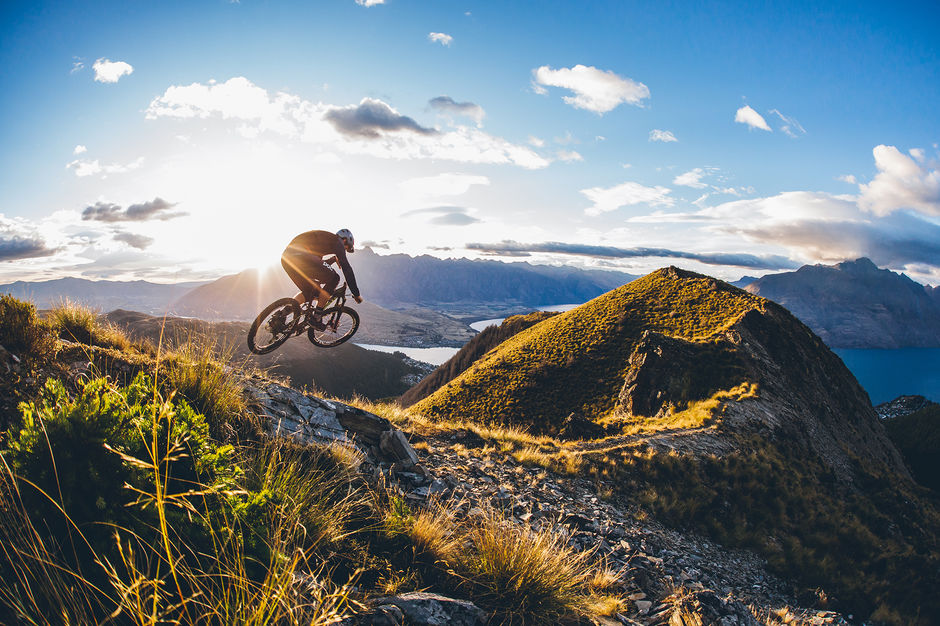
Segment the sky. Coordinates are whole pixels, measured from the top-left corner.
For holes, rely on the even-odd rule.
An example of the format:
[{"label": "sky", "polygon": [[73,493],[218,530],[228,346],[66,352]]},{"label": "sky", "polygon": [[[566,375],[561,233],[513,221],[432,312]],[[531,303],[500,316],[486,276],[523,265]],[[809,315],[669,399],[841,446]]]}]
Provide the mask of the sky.
[{"label": "sky", "polygon": [[288,241],[303,230],[348,228],[375,252],[523,261],[643,273],[671,264],[730,280],[863,257],[925,283],[940,284],[940,4],[934,2],[679,2],[663,1],[239,0],[50,2],[6,0],[0,11],[0,283],[65,277],[166,282],[204,279],[275,264]]}]

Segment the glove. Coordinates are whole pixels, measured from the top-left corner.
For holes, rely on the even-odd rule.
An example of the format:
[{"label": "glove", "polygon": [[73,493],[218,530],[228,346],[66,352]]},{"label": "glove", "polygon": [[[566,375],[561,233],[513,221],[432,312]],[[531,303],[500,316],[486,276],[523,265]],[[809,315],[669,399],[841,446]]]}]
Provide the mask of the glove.
[{"label": "glove", "polygon": [[363,298],[360,296],[353,296],[353,298],[356,302],[360,304],[363,302]]}]

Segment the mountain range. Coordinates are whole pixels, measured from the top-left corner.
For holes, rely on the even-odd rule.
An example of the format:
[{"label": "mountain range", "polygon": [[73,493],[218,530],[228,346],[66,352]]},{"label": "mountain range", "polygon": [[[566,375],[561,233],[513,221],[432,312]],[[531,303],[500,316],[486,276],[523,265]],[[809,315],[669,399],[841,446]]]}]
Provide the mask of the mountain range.
[{"label": "mountain range", "polygon": [[65,301],[82,303],[104,311],[123,308],[151,314],[164,314],[173,310],[173,303],[186,293],[211,281],[196,281],[167,284],[157,283],[142,280],[126,281],[92,280],[71,277],[44,281],[29,282],[23,281],[0,285],[0,293],[9,294],[18,299],[32,302],[37,309],[49,309]]},{"label": "mountain range", "polygon": [[751,293],[762,296],[781,304],[812,329],[832,348],[869,348],[940,347],[940,290],[922,285],[901,274],[879,268],[869,259],[861,258],[830,266],[820,265],[804,266],[793,272],[768,275],[747,284],[744,288]]},{"label": "mountain range", "polygon": [[[392,310],[430,309],[462,318],[478,319],[546,305],[584,302],[636,277],[625,273],[483,260],[443,259],[427,256],[412,257],[404,254],[378,255],[368,247],[353,255],[351,260],[361,292],[366,300]],[[266,270],[248,270],[224,277],[188,292],[175,303],[174,310],[181,314],[210,319],[252,319],[258,310],[273,299],[296,293],[296,288],[283,271],[279,267]]]}]

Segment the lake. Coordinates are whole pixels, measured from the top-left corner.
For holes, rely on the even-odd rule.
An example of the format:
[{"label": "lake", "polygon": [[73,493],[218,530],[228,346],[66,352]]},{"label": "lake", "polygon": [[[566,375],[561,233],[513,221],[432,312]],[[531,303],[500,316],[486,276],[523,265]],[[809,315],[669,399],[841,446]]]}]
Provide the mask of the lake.
[{"label": "lake", "polygon": [[874,349],[840,349],[832,350],[839,356],[869,394],[871,401],[875,405],[892,400],[901,395],[922,395],[935,402],[940,402],[940,348],[905,348],[892,350]]}]

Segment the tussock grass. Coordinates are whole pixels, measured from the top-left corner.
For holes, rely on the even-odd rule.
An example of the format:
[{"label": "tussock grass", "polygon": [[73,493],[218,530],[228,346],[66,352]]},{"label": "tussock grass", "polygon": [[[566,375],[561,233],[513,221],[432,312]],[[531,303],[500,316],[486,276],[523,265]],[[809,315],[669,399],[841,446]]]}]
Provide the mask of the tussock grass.
[{"label": "tussock grass", "polygon": [[[598,574],[596,566],[591,563],[592,554],[587,551],[578,553],[571,549],[562,537],[547,530],[536,532],[511,523],[496,511],[489,509],[471,525],[467,533],[467,547],[456,554],[455,569],[479,601],[495,610],[502,623],[535,624],[550,623],[565,617],[594,614],[599,610],[613,611],[621,605],[614,595],[606,593],[612,576],[608,574]],[[603,584],[592,589],[600,580]]]},{"label": "tussock grass", "polygon": [[99,319],[99,311],[86,305],[66,299],[57,304],[49,313],[48,322],[59,338],[84,344],[93,345],[123,351],[133,351],[153,354],[153,347],[143,342],[132,342],[120,328],[110,323],[102,323]]},{"label": "tussock grass", "polygon": [[247,472],[245,484],[253,491],[263,494],[275,504],[278,518],[292,521],[291,528],[303,535],[293,539],[306,547],[317,548],[323,543],[335,544],[352,534],[352,521],[371,508],[372,497],[357,478],[357,469],[362,460],[361,453],[348,446],[337,444],[326,446],[304,446],[283,438],[265,440],[240,452]]}]

